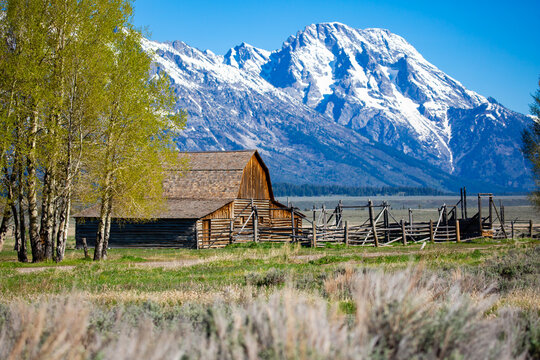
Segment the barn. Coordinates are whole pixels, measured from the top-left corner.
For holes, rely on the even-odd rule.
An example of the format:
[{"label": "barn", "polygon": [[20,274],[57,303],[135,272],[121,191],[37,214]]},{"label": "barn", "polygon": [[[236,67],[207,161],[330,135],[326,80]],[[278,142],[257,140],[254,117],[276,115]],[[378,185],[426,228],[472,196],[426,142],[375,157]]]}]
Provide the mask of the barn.
[{"label": "barn", "polygon": [[[162,212],[154,219],[142,222],[115,216],[112,220],[109,243],[109,247],[160,247],[183,248],[207,248],[222,247],[230,243],[250,241],[287,241],[291,239],[291,235],[283,233],[285,229],[292,234],[302,228],[302,214],[277,202],[274,197],[269,172],[260,155],[255,149],[241,151],[193,152],[179,154],[189,159],[188,171],[172,168],[168,169],[163,186],[166,203]],[[94,245],[98,223],[96,206],[85,210],[76,215],[76,246],[81,246],[84,238],[88,245]]]}]

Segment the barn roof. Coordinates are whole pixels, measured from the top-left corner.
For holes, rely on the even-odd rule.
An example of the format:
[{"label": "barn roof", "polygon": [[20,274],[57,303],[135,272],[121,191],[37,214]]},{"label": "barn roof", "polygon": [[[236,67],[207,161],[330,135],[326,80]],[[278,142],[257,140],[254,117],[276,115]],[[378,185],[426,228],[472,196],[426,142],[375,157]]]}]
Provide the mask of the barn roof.
[{"label": "barn roof", "polygon": [[[179,153],[179,159],[188,159],[188,169],[186,170],[181,166],[176,167],[172,166],[167,167],[164,183],[164,195],[167,200],[163,210],[155,218],[176,218],[197,219],[205,216],[231,202],[237,197],[241,183],[244,169],[253,155],[257,156],[269,180],[269,172],[256,150],[241,150],[239,151],[216,151]],[[99,213],[99,208],[94,206],[80,212],[74,217],[97,217]],[[270,197],[274,200],[271,187],[270,188]]]},{"label": "barn roof", "polygon": [[172,168],[167,169],[166,178],[164,182],[165,198],[170,199],[233,199],[237,197],[242,178],[243,171],[251,157],[256,154],[256,150],[242,150],[244,151],[212,152],[191,152],[178,155],[189,159],[189,167],[188,171],[182,171],[182,169]]}]

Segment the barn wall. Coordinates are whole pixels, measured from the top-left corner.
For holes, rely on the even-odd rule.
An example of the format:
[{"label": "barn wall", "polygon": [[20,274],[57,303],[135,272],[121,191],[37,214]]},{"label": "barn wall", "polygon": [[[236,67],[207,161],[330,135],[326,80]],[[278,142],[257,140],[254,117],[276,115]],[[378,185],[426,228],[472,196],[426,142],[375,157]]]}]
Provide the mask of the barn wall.
[{"label": "barn wall", "polygon": [[[123,222],[119,222],[113,219],[111,226],[109,245],[111,247],[159,247],[182,248],[196,248],[195,219],[160,219],[153,221],[141,223]],[[76,244],[78,247],[82,246],[82,238],[86,238],[88,246],[94,246],[98,225],[98,219],[92,218],[76,218]]]},{"label": "barn wall", "polygon": [[239,192],[237,197],[241,199],[270,199],[270,182],[264,169],[257,157],[253,154],[243,171]]}]

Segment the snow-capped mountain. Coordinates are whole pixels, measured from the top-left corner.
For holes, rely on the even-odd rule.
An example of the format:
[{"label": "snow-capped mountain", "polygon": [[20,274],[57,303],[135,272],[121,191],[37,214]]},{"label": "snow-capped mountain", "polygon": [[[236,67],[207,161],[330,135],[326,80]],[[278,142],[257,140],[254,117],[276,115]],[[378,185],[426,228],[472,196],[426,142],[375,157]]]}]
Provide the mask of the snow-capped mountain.
[{"label": "snow-capped mountain", "polygon": [[144,40],[143,47],[155,54],[155,72],[170,75],[178,97],[178,107],[189,111],[188,126],[177,141],[183,150],[258,148],[271,168],[273,180],[301,183],[336,183],[350,185],[397,185],[426,186],[455,189],[462,184],[511,189],[519,189],[531,185],[520,150],[520,131],[531,121],[528,117],[511,111],[496,102],[469,90],[428,62],[403,38],[382,29],[357,30],[339,23],[312,24],[285,41],[281,49],[271,52],[243,43],[231,49],[223,56],[193,48],[182,42],[160,43]]}]

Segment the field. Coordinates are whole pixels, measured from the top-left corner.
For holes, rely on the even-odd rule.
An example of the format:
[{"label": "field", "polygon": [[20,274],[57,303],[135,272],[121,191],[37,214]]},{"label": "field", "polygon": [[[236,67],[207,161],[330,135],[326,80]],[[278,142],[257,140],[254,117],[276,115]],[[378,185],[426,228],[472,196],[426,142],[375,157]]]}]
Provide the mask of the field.
[{"label": "field", "polygon": [[373,358],[538,358],[540,354],[540,244],[538,240],[523,239],[519,241],[482,240],[459,244],[429,244],[422,250],[419,245],[382,247],[334,247],[314,249],[288,245],[248,244],[213,250],[111,249],[108,261],[96,263],[84,258],[82,250],[68,249],[64,263],[19,264],[9,242],[0,254],[0,358],[95,359],[142,359],[335,358],[340,359]]},{"label": "field", "polygon": [[[459,196],[382,196],[362,197],[340,196],[319,196],[315,197],[287,197],[277,199],[285,204],[289,201],[296,207],[303,211],[306,216],[311,217],[311,210],[314,204],[318,209],[324,204],[327,209],[333,210],[341,199],[344,205],[365,205],[370,198],[375,205],[380,204],[385,200],[391,207],[391,213],[398,221],[402,219],[408,220],[408,209],[410,208],[413,212],[414,221],[427,221],[430,219],[436,221],[438,217],[438,208],[445,204],[450,208],[456,204],[459,200]],[[496,196],[494,198],[496,205],[503,204],[505,208],[505,213],[506,221],[517,220],[533,220],[534,223],[540,223],[540,214],[530,203],[527,196]],[[365,221],[368,217],[367,209],[345,209],[344,214],[344,220],[349,221],[349,224],[356,225]],[[470,195],[468,198],[468,215],[471,216],[477,212],[477,197]],[[488,214],[487,200],[483,200],[483,214]]]}]

